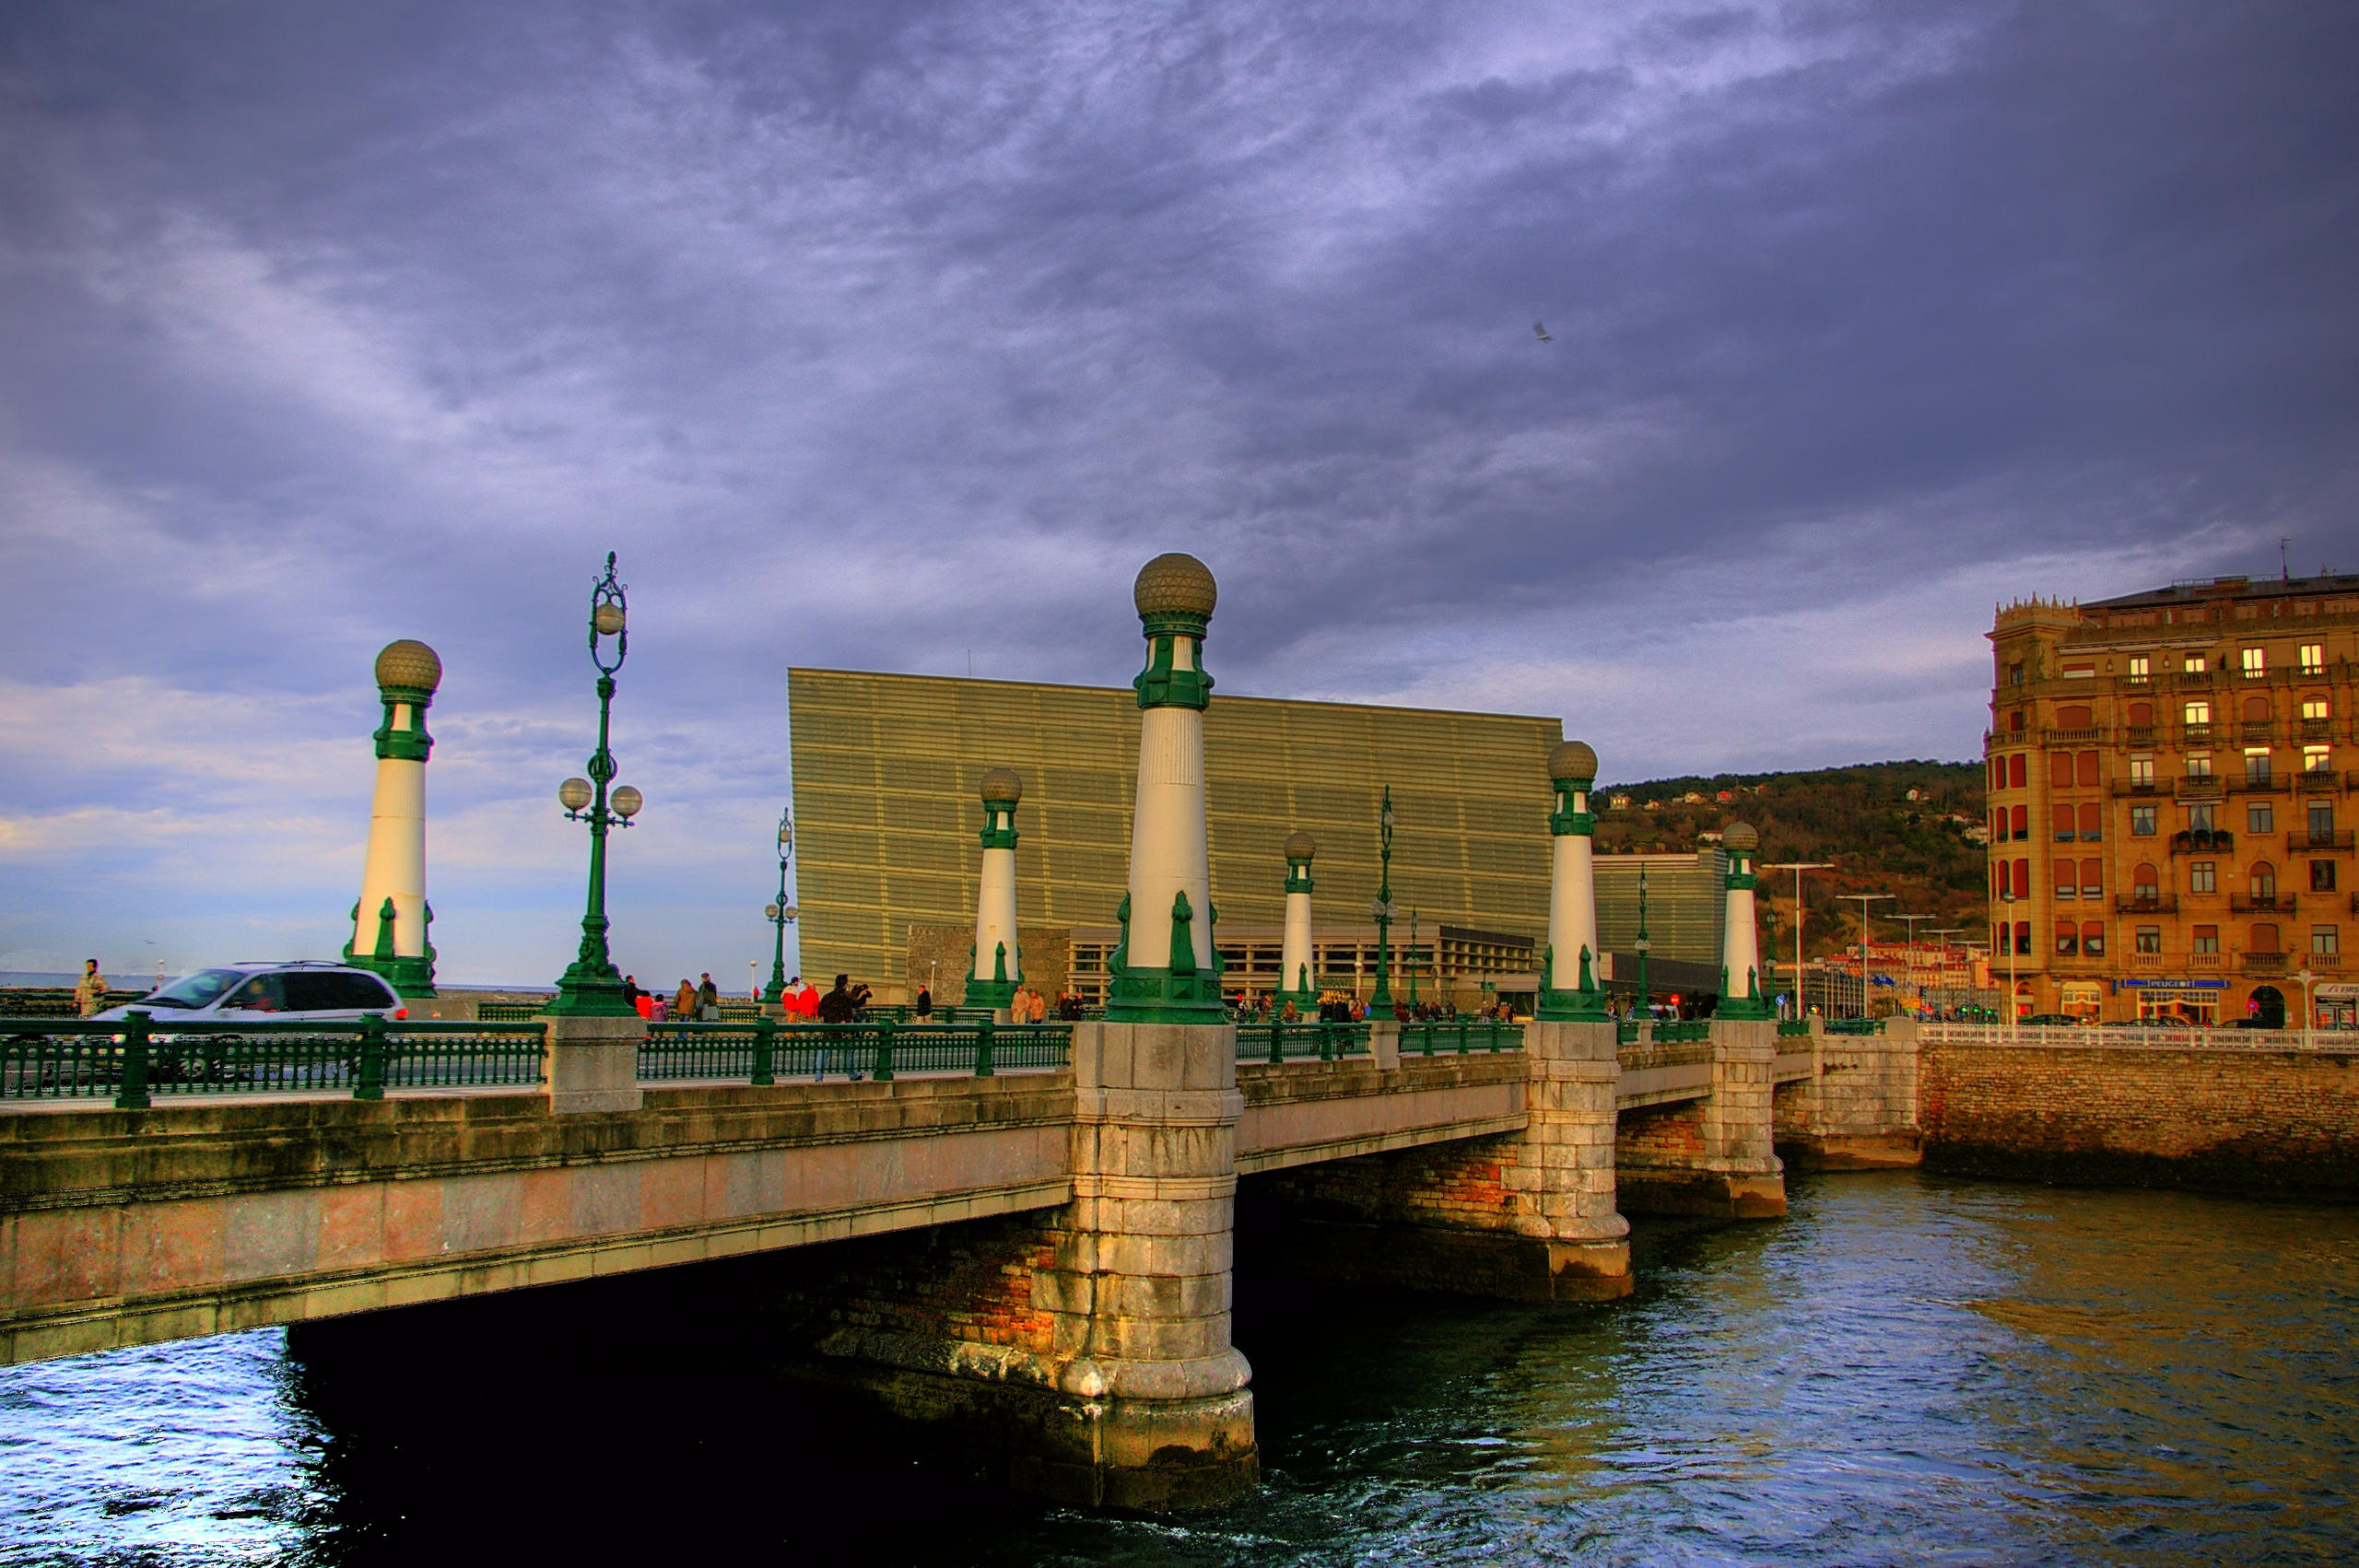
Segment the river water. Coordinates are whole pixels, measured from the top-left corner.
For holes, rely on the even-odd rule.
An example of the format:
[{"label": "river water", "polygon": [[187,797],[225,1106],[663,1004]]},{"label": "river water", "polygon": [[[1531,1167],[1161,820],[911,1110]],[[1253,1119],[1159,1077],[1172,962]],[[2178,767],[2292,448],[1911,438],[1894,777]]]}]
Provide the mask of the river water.
[{"label": "river water", "polygon": [[464,1355],[321,1375],[269,1331],[0,1371],[0,1562],[343,1564],[470,1559],[489,1549],[592,1561],[1142,1564],[1476,1562],[1721,1563],[2359,1562],[2358,1213],[2201,1195],[2004,1187],[1906,1173],[1795,1179],[1789,1219],[1741,1226],[1641,1228],[1639,1294],[1614,1306],[1547,1310],[1330,1291],[1272,1293],[1241,1272],[1238,1340],[1254,1361],[1265,1488],[1226,1512],[1168,1523],[1089,1517],[968,1486],[957,1465],[841,1424],[794,1398],[748,1387],[726,1345],[651,1363],[628,1321],[598,1326],[614,1355],[513,1334]]}]

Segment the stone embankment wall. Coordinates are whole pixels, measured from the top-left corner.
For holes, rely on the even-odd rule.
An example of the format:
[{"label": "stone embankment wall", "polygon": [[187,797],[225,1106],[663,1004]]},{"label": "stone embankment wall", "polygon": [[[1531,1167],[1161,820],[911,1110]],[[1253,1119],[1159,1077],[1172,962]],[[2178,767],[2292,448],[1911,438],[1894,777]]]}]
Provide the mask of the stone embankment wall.
[{"label": "stone embankment wall", "polygon": [[[1809,1036],[1781,1036],[1777,1042],[1780,1078],[1773,1101],[1773,1129],[1778,1151],[1790,1168],[1804,1170],[1857,1170],[1917,1165],[1922,1158],[1919,1109],[1920,1042],[1916,1023],[1893,1020],[1875,1035],[1827,1034],[1823,1020],[1814,1020]],[[1794,1076],[1786,1076],[1786,1062],[1795,1064]]]},{"label": "stone embankment wall", "polygon": [[1919,1109],[1928,1165],[1940,1170],[2016,1179],[2359,1194],[2359,1041],[2323,1040],[2318,1048],[2304,1049],[2294,1036],[2281,1046],[2258,1047],[2220,1043],[2213,1030],[2199,1044],[2005,1042],[2004,1031],[1928,1030],[1919,1059]]}]

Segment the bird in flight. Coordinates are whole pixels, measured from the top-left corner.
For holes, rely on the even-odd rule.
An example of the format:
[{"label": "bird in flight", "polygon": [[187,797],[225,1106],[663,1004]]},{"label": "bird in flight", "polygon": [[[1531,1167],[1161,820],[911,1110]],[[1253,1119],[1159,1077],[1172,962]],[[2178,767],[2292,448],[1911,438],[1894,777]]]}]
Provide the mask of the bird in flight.
[{"label": "bird in flight", "polygon": [[1533,326],[1533,330],[1538,340],[1543,343],[1549,343],[1554,341],[1552,336],[1545,329],[1542,322],[1535,320]]}]

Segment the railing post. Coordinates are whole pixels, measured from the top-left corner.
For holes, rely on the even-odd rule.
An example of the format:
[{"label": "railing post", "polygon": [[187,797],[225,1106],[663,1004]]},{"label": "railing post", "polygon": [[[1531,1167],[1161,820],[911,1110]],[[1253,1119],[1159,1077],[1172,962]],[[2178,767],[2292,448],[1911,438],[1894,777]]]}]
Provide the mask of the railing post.
[{"label": "railing post", "polygon": [[876,1022],[877,1038],[873,1077],[878,1082],[889,1082],[893,1080],[893,1046],[894,1024],[892,1018],[886,1017]]},{"label": "railing post", "polygon": [[1319,1033],[1319,1059],[1331,1061],[1335,1059],[1334,1027],[1322,1022]]},{"label": "railing post", "polygon": [[148,1108],[151,1103],[147,1086],[150,1050],[149,1029],[152,1014],[143,1011],[132,1011],[126,1015],[121,1074],[115,1104],[116,1108],[129,1109]]},{"label": "railing post", "polygon": [[776,1021],[765,1014],[756,1021],[750,1081],[753,1085],[767,1086],[774,1083],[774,1062]]},{"label": "railing post", "polygon": [[1469,1054],[1470,1048],[1466,1021],[1461,1018],[1457,1034],[1457,1054],[1463,1056]]},{"label": "railing post", "polygon": [[1280,1014],[1273,1013],[1270,1024],[1270,1040],[1267,1056],[1268,1061],[1273,1065],[1283,1062],[1283,1040],[1284,1020]]},{"label": "railing post", "polygon": [[994,1076],[994,1020],[987,1015],[980,1023],[978,1027],[975,1077],[983,1078]]},{"label": "railing post", "polygon": [[359,1022],[358,1061],[353,1097],[358,1100],[376,1101],[382,1099],[386,1062],[385,1018],[381,1012],[364,1012]]},{"label": "railing post", "polygon": [[1488,1023],[1488,1050],[1490,1054],[1496,1054],[1500,1047],[1500,1025],[1498,1020],[1495,1018]]}]

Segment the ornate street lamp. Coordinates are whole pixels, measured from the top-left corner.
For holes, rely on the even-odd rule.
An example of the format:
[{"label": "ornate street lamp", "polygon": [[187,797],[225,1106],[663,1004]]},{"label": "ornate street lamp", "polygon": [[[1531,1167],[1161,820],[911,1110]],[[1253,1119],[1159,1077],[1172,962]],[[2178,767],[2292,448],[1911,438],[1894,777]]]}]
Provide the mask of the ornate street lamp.
[{"label": "ornate street lamp", "polygon": [[1377,897],[1370,906],[1370,914],[1378,928],[1379,950],[1375,988],[1367,1009],[1369,1018],[1391,1017],[1394,1003],[1390,989],[1389,930],[1397,911],[1390,896],[1389,864],[1395,819],[1388,784],[1384,790],[1379,816],[1380,849],[1380,883]]},{"label": "ornate street lamp", "polygon": [[1639,872],[1638,884],[1638,924],[1634,947],[1638,958],[1638,1012],[1642,1018],[1651,1018],[1651,1000],[1649,975],[1649,955],[1650,945],[1647,924],[1647,906],[1648,880],[1646,869],[1642,866]]},{"label": "ornate street lamp", "polygon": [[628,654],[626,591],[616,579],[616,556],[610,552],[604,577],[593,586],[588,644],[599,678],[600,720],[597,748],[588,761],[589,778],[570,778],[559,787],[558,797],[569,820],[587,822],[592,839],[586,908],[578,956],[558,981],[558,996],[547,1010],[551,1014],[579,1016],[635,1016],[609,953],[605,907],[605,845],[610,828],[628,826],[644,803],[639,790],[626,785],[609,794],[608,787],[618,768],[609,747],[611,702],[616,688],[614,677]]},{"label": "ornate street lamp", "polygon": [[1419,912],[1417,907],[1413,906],[1411,919],[1411,942],[1405,957],[1409,981],[1409,1006],[1414,1016],[1418,1005],[1418,976],[1421,958],[1418,936],[1419,925]]},{"label": "ornate street lamp", "polygon": [[765,916],[774,924],[776,936],[772,976],[762,998],[768,1003],[778,1003],[783,995],[787,978],[783,965],[783,936],[786,926],[795,920],[798,911],[788,899],[787,880],[792,848],[792,830],[791,808],[782,809],[777,837],[779,860],[779,893],[775,901],[765,907]]}]

